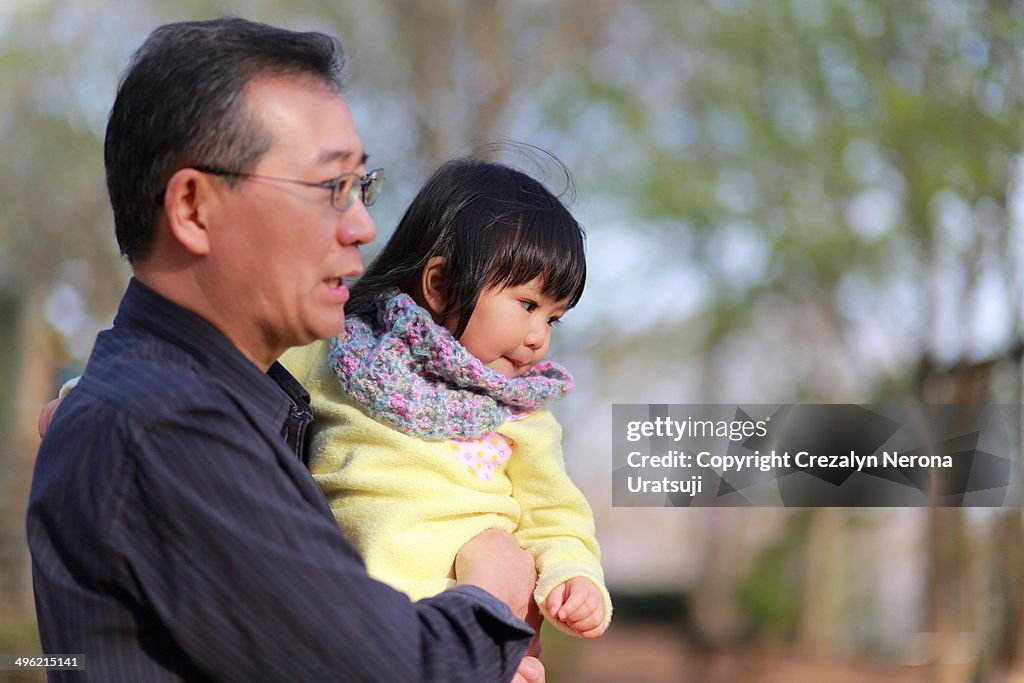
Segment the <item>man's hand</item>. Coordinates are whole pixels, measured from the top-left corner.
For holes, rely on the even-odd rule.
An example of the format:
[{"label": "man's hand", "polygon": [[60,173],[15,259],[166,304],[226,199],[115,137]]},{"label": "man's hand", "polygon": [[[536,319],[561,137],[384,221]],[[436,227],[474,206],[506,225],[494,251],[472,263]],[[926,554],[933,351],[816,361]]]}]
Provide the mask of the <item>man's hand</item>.
[{"label": "man's hand", "polygon": [[540,637],[541,629],[544,619],[543,615],[535,600],[531,600],[528,612],[525,620],[530,627],[534,629],[535,634],[529,645],[526,653],[527,657],[531,657],[540,658],[542,650]]},{"label": "man's hand", "polygon": [[509,606],[517,618],[525,620],[537,579],[536,569],[532,557],[522,549],[510,534],[493,528],[482,532],[465,544],[455,558],[456,581],[460,584],[474,585],[490,593]]},{"label": "man's hand", "polygon": [[549,615],[566,625],[582,637],[587,638],[597,638],[605,632],[604,620],[605,614],[604,604],[600,592],[594,583],[583,577],[575,577],[555,587],[548,596],[545,605]]},{"label": "man's hand", "polygon": [[62,397],[51,401],[44,406],[39,416],[37,426],[40,438],[43,438],[57,408],[62,400]]},{"label": "man's hand", "polygon": [[516,673],[510,683],[545,683],[545,674],[544,667],[538,658],[529,656],[524,657],[518,668]]},{"label": "man's hand", "polygon": [[[493,528],[482,532],[465,544],[456,556],[455,563],[456,578],[459,584],[472,585],[482,588],[507,604],[518,618],[525,620],[539,632],[540,620],[532,615],[540,615],[532,596],[537,577],[534,561],[527,551],[522,550],[510,534]],[[539,640],[535,636],[530,652],[520,663],[511,683],[545,683],[544,665],[533,654],[539,654]]]}]

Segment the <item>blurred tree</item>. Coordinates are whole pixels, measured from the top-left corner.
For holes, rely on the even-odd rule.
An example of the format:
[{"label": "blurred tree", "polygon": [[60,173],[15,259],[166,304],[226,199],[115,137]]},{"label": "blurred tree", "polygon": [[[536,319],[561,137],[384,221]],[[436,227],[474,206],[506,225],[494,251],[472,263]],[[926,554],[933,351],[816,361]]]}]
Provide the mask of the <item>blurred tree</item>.
[{"label": "blurred tree", "polygon": [[[562,97],[549,103],[553,119],[576,131],[581,112],[597,112],[606,135],[590,137],[571,165],[600,171],[583,179],[592,194],[626,189],[639,232],[648,231],[645,274],[692,270],[703,287],[697,315],[676,315],[668,308],[631,334],[628,327],[600,341],[605,354],[625,361],[620,373],[643,385],[648,358],[671,355],[679,337],[698,337],[695,362],[704,364],[703,400],[859,402],[925,395],[934,378],[961,384],[981,361],[1016,358],[1021,323],[1020,174],[1023,4],[1016,2],[941,1],[906,3],[815,0],[718,0],[701,6],[655,3],[616,5],[596,56],[582,71],[564,77]],[[960,587],[964,585],[963,528],[959,511],[932,511],[929,627],[936,631],[936,680],[950,680],[944,658],[954,652],[953,632],[972,628]],[[839,613],[807,592],[802,633],[822,649]],[[810,534],[807,558],[827,558],[833,533]],[[986,382],[970,395],[973,402],[1020,396],[994,393]],[[1020,384],[1020,364],[1010,364],[1010,388]],[[964,392],[952,392],[938,400],[962,402]],[[630,352],[636,345],[651,346],[641,355]]]},{"label": "blurred tree", "polygon": [[[55,327],[91,336],[96,328],[87,322],[90,311],[109,311],[124,280],[110,230],[102,170],[99,129],[101,119],[91,89],[112,82],[117,70],[109,70],[107,82],[95,71],[108,55],[93,18],[78,7],[52,2],[43,2],[5,8],[0,26],[0,78],[5,84],[0,100],[4,163],[0,170],[0,305],[8,314],[0,316],[0,339],[4,340],[9,361],[0,366],[0,384],[5,392],[0,435],[0,605],[31,606],[23,525],[28,484],[38,439],[34,424],[39,407],[52,396],[58,367],[67,356]],[[56,300],[52,293],[61,285],[78,287]]]}]

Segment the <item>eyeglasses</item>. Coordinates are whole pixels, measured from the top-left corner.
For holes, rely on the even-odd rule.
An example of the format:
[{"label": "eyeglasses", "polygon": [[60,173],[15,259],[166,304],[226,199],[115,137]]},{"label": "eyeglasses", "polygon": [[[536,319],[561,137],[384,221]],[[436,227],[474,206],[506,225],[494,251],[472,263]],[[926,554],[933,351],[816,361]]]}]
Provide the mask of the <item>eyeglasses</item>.
[{"label": "eyeglasses", "polygon": [[346,173],[332,179],[318,183],[233,171],[213,166],[194,166],[196,170],[207,174],[228,177],[250,178],[282,182],[330,190],[330,202],[333,208],[340,212],[345,211],[352,206],[357,196],[361,198],[363,204],[368,207],[373,205],[378,198],[385,179],[385,174],[382,168],[372,170],[362,176],[357,173]]}]

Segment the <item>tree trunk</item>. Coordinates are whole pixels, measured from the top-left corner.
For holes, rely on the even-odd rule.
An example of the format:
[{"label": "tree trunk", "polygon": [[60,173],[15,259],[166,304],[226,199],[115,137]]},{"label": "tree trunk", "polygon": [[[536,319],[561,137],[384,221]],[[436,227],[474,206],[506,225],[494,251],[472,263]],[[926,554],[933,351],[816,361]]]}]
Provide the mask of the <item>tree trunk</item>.
[{"label": "tree trunk", "polygon": [[840,607],[841,569],[840,556],[843,525],[842,510],[837,508],[818,508],[810,511],[810,519],[806,543],[805,570],[801,600],[801,611],[796,644],[798,651],[812,657],[820,658],[834,655],[837,650],[836,625]]},{"label": "tree trunk", "polygon": [[31,611],[33,607],[30,566],[24,526],[28,495],[36,453],[38,449],[37,418],[40,408],[54,395],[60,354],[58,341],[42,315],[46,291],[34,288],[23,300],[21,306],[1,322],[15,342],[10,349],[11,362],[7,364],[3,385],[8,391],[6,418],[9,429],[4,430],[8,437],[0,457],[0,470],[3,474],[0,490],[0,509],[2,513],[0,524],[0,606],[5,605],[17,612]]},{"label": "tree trunk", "polygon": [[[973,586],[965,554],[968,545],[962,507],[933,507],[929,509],[928,597],[929,603],[928,630],[932,633],[931,679],[937,683],[960,683],[977,666],[980,650],[975,631],[974,615],[970,605],[973,601]],[[924,400],[938,402],[946,401],[959,405],[972,405],[982,403],[988,398],[992,363],[965,365],[954,368],[943,375],[925,372],[922,383]],[[933,472],[933,486],[939,490],[938,472]]]}]

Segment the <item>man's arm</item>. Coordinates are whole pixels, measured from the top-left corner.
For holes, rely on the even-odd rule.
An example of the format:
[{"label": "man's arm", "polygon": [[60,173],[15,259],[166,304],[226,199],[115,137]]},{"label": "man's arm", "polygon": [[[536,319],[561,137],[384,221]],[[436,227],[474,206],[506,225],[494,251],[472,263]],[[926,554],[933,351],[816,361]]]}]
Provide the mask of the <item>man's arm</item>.
[{"label": "man's arm", "polygon": [[[532,596],[536,580],[536,571],[532,557],[521,549],[511,534],[490,528],[482,532],[465,544],[456,556],[455,563],[456,580],[463,585],[474,585],[501,599],[512,607],[517,617],[526,620],[535,633],[511,683],[545,683],[545,670],[539,659],[540,651],[539,632],[543,619]],[[527,604],[521,604],[525,598]]]},{"label": "man's arm", "polygon": [[[456,562],[459,568],[459,583],[479,587],[496,597],[507,605],[517,605],[520,609],[512,609],[516,616],[522,618],[521,605],[524,581],[530,585],[527,595],[531,594],[537,576],[531,559],[527,562],[528,568],[515,567],[517,562],[521,563],[526,555],[509,535],[486,531],[468,542],[460,552]],[[539,646],[535,652],[529,653],[520,662],[511,683],[545,683],[545,673],[543,665],[535,655],[539,653]],[[44,406],[38,419],[38,428],[40,439],[44,436],[54,415],[66,392],[62,386],[61,397],[51,401]],[[69,390],[74,386],[70,381],[64,385]],[[539,630],[540,622],[529,624]],[[529,600],[531,608],[536,608],[536,602]],[[535,634],[531,647],[538,644]]]},{"label": "man's arm", "polygon": [[[298,680],[330,678],[365,681],[506,681],[512,678],[532,633],[494,598],[474,586],[461,586],[418,603],[367,576],[364,565],[315,497],[321,495],[298,462],[281,461],[249,443],[237,443],[212,432],[194,426],[198,423],[210,424],[209,410],[201,421],[185,414],[163,418],[136,434],[133,481],[111,530],[114,549],[123,560],[124,582],[137,586],[146,605],[155,610],[174,638],[200,669],[219,680]],[[240,421],[226,411],[217,422]],[[234,425],[240,430],[252,430],[251,425]]]}]

